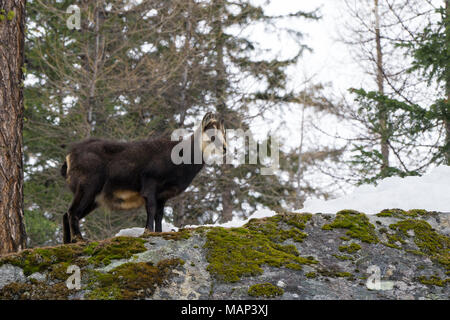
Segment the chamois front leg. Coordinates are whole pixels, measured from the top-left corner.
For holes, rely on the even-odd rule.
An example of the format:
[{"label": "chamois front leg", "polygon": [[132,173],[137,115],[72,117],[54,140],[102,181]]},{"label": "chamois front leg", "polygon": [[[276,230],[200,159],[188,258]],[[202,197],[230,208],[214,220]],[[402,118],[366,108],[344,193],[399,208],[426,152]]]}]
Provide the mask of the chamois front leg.
[{"label": "chamois front leg", "polygon": [[144,234],[150,232],[154,232],[155,214],[156,216],[157,211],[156,190],[155,186],[156,184],[152,181],[148,181],[144,186],[143,190],[141,193],[145,200],[147,216],[146,226],[145,229]]},{"label": "chamois front leg", "polygon": [[158,232],[162,232],[162,218],[163,220],[165,201],[163,200],[158,200],[157,202],[157,206],[155,220],[155,231]]}]

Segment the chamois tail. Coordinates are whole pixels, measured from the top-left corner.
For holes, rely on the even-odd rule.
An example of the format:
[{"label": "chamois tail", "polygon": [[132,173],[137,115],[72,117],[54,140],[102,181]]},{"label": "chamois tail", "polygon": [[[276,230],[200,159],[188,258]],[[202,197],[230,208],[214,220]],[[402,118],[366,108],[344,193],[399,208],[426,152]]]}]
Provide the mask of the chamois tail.
[{"label": "chamois tail", "polygon": [[62,176],[65,178],[67,177],[67,161],[64,161],[64,162],[61,168],[61,172],[60,170]]}]

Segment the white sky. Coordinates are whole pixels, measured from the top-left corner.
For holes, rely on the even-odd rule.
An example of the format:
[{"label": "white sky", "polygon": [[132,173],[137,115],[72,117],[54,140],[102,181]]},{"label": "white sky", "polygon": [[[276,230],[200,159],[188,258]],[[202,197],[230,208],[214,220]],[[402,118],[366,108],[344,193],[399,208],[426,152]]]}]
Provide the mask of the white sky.
[{"label": "white sky", "polygon": [[[368,80],[360,66],[352,60],[347,46],[339,41],[338,29],[342,24],[342,0],[318,0],[314,1],[300,0],[275,0],[267,5],[265,0],[253,1],[264,4],[264,9],[268,15],[278,15],[292,13],[299,11],[312,11],[319,8],[319,14],[323,17],[317,21],[295,18],[279,24],[279,30],[286,27],[301,31],[305,37],[301,42],[311,48],[313,52],[305,51],[305,52],[296,68],[290,71],[290,86],[297,91],[301,91],[304,87],[304,81],[311,78],[311,83],[332,84],[332,90],[336,95],[345,94],[349,88],[354,87],[358,88],[363,86],[364,81]],[[291,147],[297,147],[300,140],[299,124],[301,117],[301,110],[292,110],[288,112],[284,111],[273,115],[268,115],[271,119],[252,123],[252,128],[257,138],[266,137],[268,129],[275,131],[282,118],[286,121],[289,133],[283,135],[287,140],[281,142]],[[251,38],[256,40],[264,47],[272,49],[279,54],[280,58],[292,57],[297,51],[298,45],[284,36],[279,37],[264,30],[250,30]]]},{"label": "white sky", "polygon": [[[299,66],[298,72],[302,74],[305,73],[309,76],[315,75],[314,79],[320,82],[332,82],[334,87],[340,91],[345,91],[352,86],[360,86],[364,80],[363,72],[355,62],[351,59],[347,46],[338,41],[338,28],[342,28],[343,18],[343,2],[339,0],[317,0],[313,1],[305,0],[277,0],[264,7],[267,13],[275,15],[291,13],[299,11],[311,11],[319,8],[322,19],[316,21],[312,21],[301,19],[294,19],[288,22],[288,26],[294,29],[299,30],[305,34],[304,43],[313,49],[313,52],[306,52]],[[289,51],[290,49],[288,44],[280,42],[273,44],[283,51]],[[267,34],[263,35],[267,39]]]}]

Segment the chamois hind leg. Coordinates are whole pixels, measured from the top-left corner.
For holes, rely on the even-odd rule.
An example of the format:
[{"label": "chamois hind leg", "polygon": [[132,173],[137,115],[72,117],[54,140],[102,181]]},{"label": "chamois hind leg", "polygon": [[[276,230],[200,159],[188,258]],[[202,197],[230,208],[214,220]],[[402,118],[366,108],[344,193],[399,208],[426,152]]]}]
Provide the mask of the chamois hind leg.
[{"label": "chamois hind leg", "polygon": [[162,221],[164,213],[164,211],[165,201],[161,200],[159,200],[158,199],[157,204],[155,219],[155,231],[158,232],[162,232]]},{"label": "chamois hind leg", "polygon": [[[74,199],[69,209],[68,216],[68,220],[70,229],[71,237],[71,242],[83,241],[79,226],[79,221],[96,208],[95,198],[99,191],[91,187],[85,187],[79,186],[76,191]],[[94,181],[91,181],[92,185],[96,185]]]},{"label": "chamois hind leg", "polygon": [[65,213],[63,216],[63,243],[66,244],[71,242],[71,237],[69,220],[68,213]]}]

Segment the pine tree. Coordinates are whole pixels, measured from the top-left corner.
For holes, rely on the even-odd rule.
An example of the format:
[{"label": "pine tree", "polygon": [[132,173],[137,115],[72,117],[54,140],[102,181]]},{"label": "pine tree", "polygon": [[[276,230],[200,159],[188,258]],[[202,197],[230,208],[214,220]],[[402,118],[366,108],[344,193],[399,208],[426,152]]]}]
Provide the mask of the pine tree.
[{"label": "pine tree", "polygon": [[0,249],[0,254],[20,251],[26,247],[26,236],[23,218],[23,163],[22,159],[23,149],[22,133],[24,108],[23,101],[24,48],[25,26],[25,0],[17,1],[8,0],[0,2],[0,126]]}]

